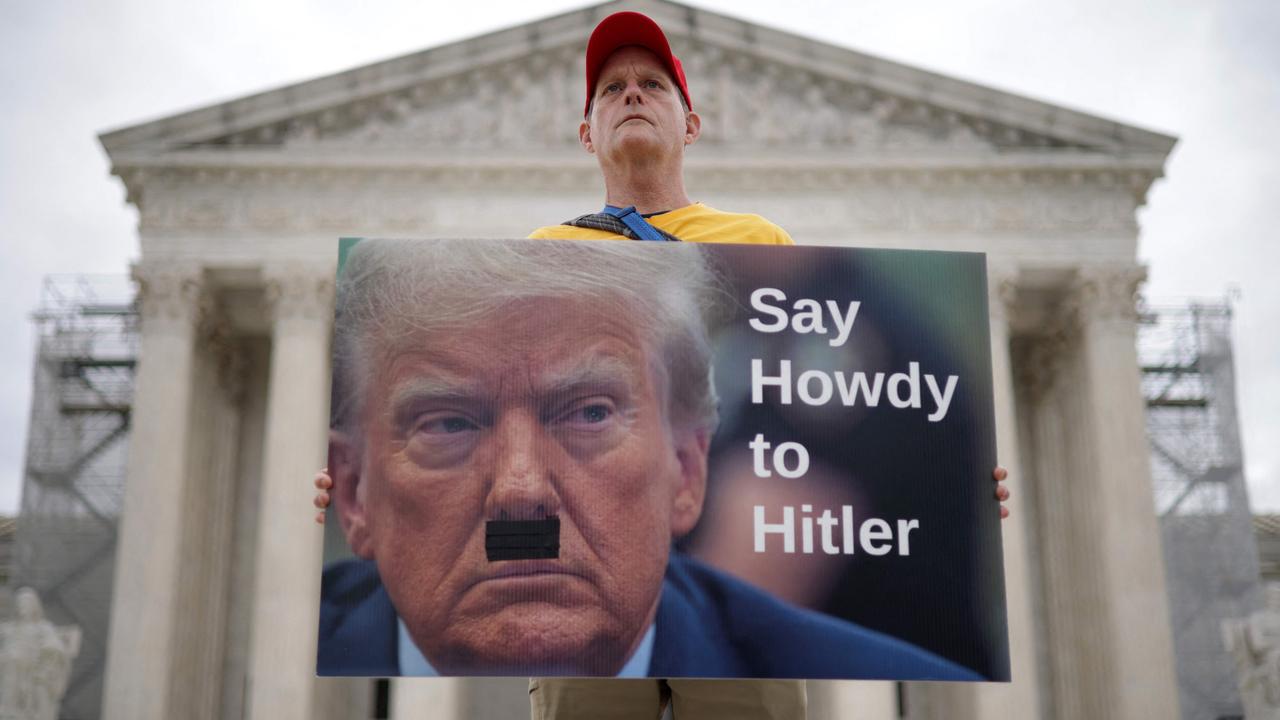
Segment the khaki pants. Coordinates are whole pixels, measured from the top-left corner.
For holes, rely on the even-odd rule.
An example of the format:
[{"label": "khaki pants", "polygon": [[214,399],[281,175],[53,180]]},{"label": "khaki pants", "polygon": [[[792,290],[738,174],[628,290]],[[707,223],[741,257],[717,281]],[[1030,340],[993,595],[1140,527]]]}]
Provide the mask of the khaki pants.
[{"label": "khaki pants", "polygon": [[805,682],[790,680],[733,680],[577,679],[531,678],[529,685],[532,720],[657,720],[670,698],[675,720],[804,720],[806,713]]}]

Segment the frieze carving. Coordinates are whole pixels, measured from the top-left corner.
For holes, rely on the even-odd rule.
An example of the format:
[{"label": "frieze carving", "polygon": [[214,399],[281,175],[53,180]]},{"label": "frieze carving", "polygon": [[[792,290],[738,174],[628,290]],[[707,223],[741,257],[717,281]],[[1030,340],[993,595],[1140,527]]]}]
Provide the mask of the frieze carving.
[{"label": "frieze carving", "polygon": [[[731,147],[834,149],[858,153],[911,152],[987,152],[999,149],[1068,147],[1064,141],[934,105],[901,98],[858,84],[695,40],[680,50],[703,124],[702,145]],[[525,58],[479,67],[454,75],[425,79],[416,85],[209,140],[203,145],[221,147],[281,147],[293,150],[398,148],[469,150],[491,148],[552,148],[576,146],[582,99],[582,47],[572,45],[535,52]]]},{"label": "frieze carving", "polygon": [[[558,52],[537,54],[526,60],[471,70],[463,74],[433,80],[403,91],[291,121],[275,141],[289,149],[388,148],[441,148],[465,150],[511,147],[563,147],[577,144],[582,73],[576,58]],[[240,144],[241,138],[233,135],[229,144]]]},{"label": "frieze carving", "polygon": [[[599,172],[584,155],[582,166],[549,167],[532,163],[507,166],[440,166],[404,169],[270,169],[241,173],[235,179],[216,169],[199,173],[180,168],[150,171],[140,208],[140,227],[147,232],[319,232],[327,236],[342,234],[410,235],[439,232],[441,219],[458,216],[457,209],[437,198],[467,193],[480,197],[495,197],[529,190],[578,194],[599,192]],[[1078,184],[1064,172],[993,169],[972,171],[814,167],[785,164],[739,167],[694,161],[686,170],[687,184],[702,193],[751,192],[791,195],[804,193],[809,206],[806,223],[861,232],[1085,233],[1130,234],[1136,232],[1136,197],[1104,183],[1117,174],[1109,170],[1089,171]],[[192,203],[204,208],[200,222],[190,224]],[[219,225],[210,224],[212,207],[219,208]]]}]

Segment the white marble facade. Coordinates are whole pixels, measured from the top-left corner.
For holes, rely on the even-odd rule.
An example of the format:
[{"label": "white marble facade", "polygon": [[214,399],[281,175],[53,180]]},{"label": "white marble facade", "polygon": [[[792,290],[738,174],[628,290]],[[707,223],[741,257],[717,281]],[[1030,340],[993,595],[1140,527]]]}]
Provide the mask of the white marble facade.
[{"label": "white marble facade", "polygon": [[[369,717],[370,689],[365,681],[317,681],[313,675],[321,531],[311,523],[309,477],[323,462],[335,238],[360,235],[514,237],[598,207],[603,193],[593,160],[575,146],[585,38],[600,17],[624,6],[611,3],[111,133],[101,138],[139,213],[142,346],[125,512],[121,530],[104,704],[108,719]],[[1145,274],[1136,261],[1137,213],[1175,139],[661,0],[626,4],[658,18],[685,62],[706,133],[688,157],[687,183],[695,198],[725,209],[758,212],[785,226],[800,243],[983,251],[989,254],[999,455],[1014,477],[1013,519],[1004,524],[1014,682],[1007,685],[917,685],[907,691],[912,718],[1176,718],[1178,709],[1157,522],[1153,512],[1134,339],[1135,297]],[[484,718],[479,683],[395,683],[391,695],[395,717]],[[896,718],[894,686],[881,683],[816,684],[813,703],[833,717]]]}]

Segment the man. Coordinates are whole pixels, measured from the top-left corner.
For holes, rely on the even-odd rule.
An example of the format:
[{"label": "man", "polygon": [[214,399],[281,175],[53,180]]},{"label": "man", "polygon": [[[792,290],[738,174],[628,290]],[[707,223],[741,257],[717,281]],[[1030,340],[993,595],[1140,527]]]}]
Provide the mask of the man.
[{"label": "man", "polygon": [[[577,606],[546,604],[496,610],[495,602],[477,602],[475,614],[450,622],[430,614],[445,612],[444,603],[415,603],[417,594],[431,595],[452,582],[446,575],[421,575],[401,589],[388,588],[398,617],[401,650],[409,637],[453,673],[483,667],[513,670],[513,657],[543,669],[565,661],[566,642],[589,649],[561,668],[567,674],[770,675],[763,649],[737,638],[708,637],[694,609],[710,587],[724,589],[809,638],[837,637],[833,651],[851,656],[870,650],[877,661],[899,661],[922,677],[965,678],[964,670],[887,638],[803,615],[686,559],[665,554],[671,540],[692,528],[700,511],[710,426],[691,421],[694,415],[662,417],[669,439],[657,437],[632,459],[646,464],[645,494],[616,499],[614,522],[638,513],[656,533],[627,530],[628,544],[639,543],[644,561],[627,568],[648,576],[651,585],[630,584],[634,597],[613,593],[627,618],[618,623]],[[786,232],[759,216],[724,213],[689,200],[683,181],[683,150],[698,140],[701,129],[682,70],[659,26],[639,13],[617,13],[599,23],[587,48],[587,100],[579,135],[583,147],[598,158],[605,184],[608,213],[534,231],[532,238],[613,239],[656,236],[693,242],[793,244]],[[668,681],[530,680],[533,718],[653,718],[669,691],[679,718],[803,718],[805,701],[802,681]],[[483,333],[489,348],[512,336],[522,339],[516,352],[483,353],[475,344],[468,355],[427,362],[462,367],[479,363],[495,376],[505,373],[522,379],[526,396],[535,396],[541,369],[536,359],[577,342],[562,336],[567,317],[598,324],[603,337],[622,338],[634,322],[592,320],[584,306],[553,309],[541,300]],[[348,516],[348,507],[363,510],[368,499],[388,513],[407,510],[403,525],[431,508],[414,505],[413,495],[369,490],[377,484],[352,482],[354,451],[342,450],[330,458],[345,529],[357,554],[409,568],[408,558],[388,539],[380,546],[365,534],[373,512]],[[528,481],[516,497],[489,501],[489,515],[533,519],[564,511],[573,501]],[[444,415],[429,419],[422,447],[457,453],[455,435],[480,434],[481,422],[464,416]],[[684,396],[655,378],[634,384],[644,417]],[[566,553],[609,555],[609,546],[594,552],[598,532],[566,522]],[[522,582],[530,592],[555,595],[553,585],[578,582],[561,578],[487,578],[473,567],[466,569],[498,587]],[[680,639],[675,627],[699,640],[683,654],[722,645],[735,647],[673,662],[668,648]],[[365,593],[379,579],[366,573],[325,580],[336,592]],[[616,422],[615,408],[588,404],[565,411],[579,413],[603,423]],[[374,628],[354,624],[338,634],[356,641],[362,632],[386,633],[385,617]],[[650,347],[630,357],[631,366],[654,353]],[[402,654],[392,674],[414,660]],[[629,341],[653,342],[655,338],[629,337]],[[652,558],[661,557],[665,566],[659,571]],[[507,643],[495,651],[495,636]],[[647,667],[633,667],[647,656]]]},{"label": "man", "polygon": [[[597,158],[604,179],[607,205],[619,209],[633,208],[654,227],[682,241],[766,244],[794,244],[789,235],[781,228],[756,215],[725,213],[691,201],[684,187],[683,168],[684,150],[700,138],[701,118],[694,112],[682,66],[672,52],[660,28],[650,18],[635,12],[619,12],[604,19],[592,33],[586,52],[587,96],[579,136],[583,148]],[[571,239],[620,239],[622,235],[599,228],[558,225],[537,229],[529,237]]]},{"label": "man", "polygon": [[[640,13],[620,12],[605,18],[593,31],[586,50],[586,102],[578,139],[586,151],[595,155],[604,177],[607,206],[634,209],[653,225],[684,241],[794,244],[787,232],[758,216],[721,213],[691,201],[684,188],[683,163],[685,148],[699,140],[702,121],[693,108],[684,72],[659,25]],[[663,695],[669,692],[678,712],[691,717],[802,718],[807,707],[803,682],[768,680],[750,682],[673,680],[665,684],[558,679],[530,680],[531,713],[534,720],[585,720],[611,713],[618,717],[653,717]],[[614,239],[618,234],[563,225],[540,228],[530,238]]]}]

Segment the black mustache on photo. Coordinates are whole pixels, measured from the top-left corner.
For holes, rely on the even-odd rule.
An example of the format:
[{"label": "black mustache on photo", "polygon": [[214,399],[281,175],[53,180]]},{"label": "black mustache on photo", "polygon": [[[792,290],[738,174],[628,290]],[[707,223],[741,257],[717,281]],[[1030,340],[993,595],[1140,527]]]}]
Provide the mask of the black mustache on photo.
[{"label": "black mustache on photo", "polygon": [[559,553],[560,520],[557,516],[538,520],[491,520],[486,522],[486,535],[485,542],[486,554],[489,561],[528,559],[544,559],[557,558]]}]

